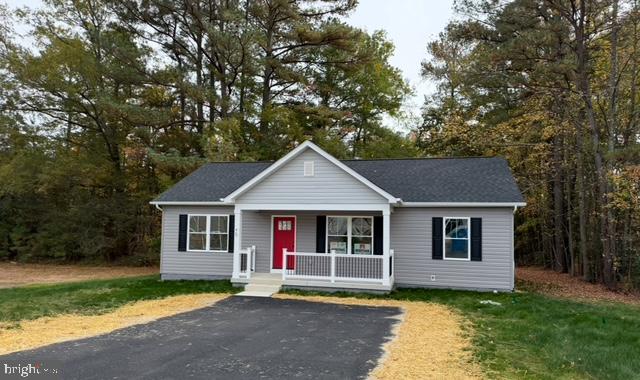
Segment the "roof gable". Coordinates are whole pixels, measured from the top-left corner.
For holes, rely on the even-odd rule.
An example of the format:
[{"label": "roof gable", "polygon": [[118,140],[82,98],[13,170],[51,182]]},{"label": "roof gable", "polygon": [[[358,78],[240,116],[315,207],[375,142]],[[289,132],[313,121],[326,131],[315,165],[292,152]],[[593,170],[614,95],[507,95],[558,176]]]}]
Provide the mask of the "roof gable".
[{"label": "roof gable", "polygon": [[347,174],[384,198],[390,203],[398,203],[400,200],[373,183],[351,168],[335,158],[311,142],[307,140],[294,149],[240,187],[224,198],[225,202],[230,203],[234,202],[239,197],[276,172],[307,150],[312,150],[323,158]]},{"label": "roof gable", "polygon": [[[287,204],[376,204],[384,205],[390,203],[387,199],[353,177],[311,149],[307,149],[272,173],[254,186],[233,200],[238,204],[262,204],[266,205]],[[313,173],[311,173],[311,166],[313,166]],[[307,173],[304,172],[307,165]]]}]

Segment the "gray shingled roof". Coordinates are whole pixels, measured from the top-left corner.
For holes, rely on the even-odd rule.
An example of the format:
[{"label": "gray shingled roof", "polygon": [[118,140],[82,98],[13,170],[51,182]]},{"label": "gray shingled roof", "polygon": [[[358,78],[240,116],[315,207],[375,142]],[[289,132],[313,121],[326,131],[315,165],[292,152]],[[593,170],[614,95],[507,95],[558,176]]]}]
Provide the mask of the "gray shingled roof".
[{"label": "gray shingled roof", "polygon": [[159,196],[155,201],[164,201],[205,202],[218,201],[228,195],[272,164],[269,162],[217,162],[203,165],[195,171],[184,178]]},{"label": "gray shingled roof", "polygon": [[[387,192],[407,202],[524,202],[523,198],[505,159],[499,158],[424,158],[422,159],[348,160],[341,161]],[[272,162],[229,162],[227,163],[210,163],[204,165],[159,196],[155,201],[171,201],[194,202],[217,201],[226,196],[269,166]]]},{"label": "gray shingled roof", "polygon": [[443,158],[384,160],[348,160],[343,162],[347,165],[384,190],[406,202],[524,202],[523,198],[509,168],[507,161],[501,158]]}]

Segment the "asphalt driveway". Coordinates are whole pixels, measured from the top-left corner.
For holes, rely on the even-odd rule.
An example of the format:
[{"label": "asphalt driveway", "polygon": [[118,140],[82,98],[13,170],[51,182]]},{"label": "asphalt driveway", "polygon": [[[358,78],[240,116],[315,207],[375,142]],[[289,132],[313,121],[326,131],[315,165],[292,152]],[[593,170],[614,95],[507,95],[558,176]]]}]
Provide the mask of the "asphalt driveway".
[{"label": "asphalt driveway", "polygon": [[56,369],[61,379],[259,379],[311,378],[316,379],[346,379],[365,378],[383,353],[381,347],[390,337],[392,328],[401,312],[398,308],[383,307],[351,306],[269,298],[231,297],[212,306],[162,319],[146,324],[129,327],[100,336],[56,344],[37,349],[0,356],[0,366],[9,363],[25,364],[39,362],[45,367]]}]

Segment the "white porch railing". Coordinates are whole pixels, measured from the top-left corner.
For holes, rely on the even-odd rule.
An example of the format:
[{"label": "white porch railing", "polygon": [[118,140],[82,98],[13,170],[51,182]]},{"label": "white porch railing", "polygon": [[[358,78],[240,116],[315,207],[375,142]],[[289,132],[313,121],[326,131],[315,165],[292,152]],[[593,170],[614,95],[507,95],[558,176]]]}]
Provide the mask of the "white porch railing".
[{"label": "white porch railing", "polygon": [[[283,282],[288,279],[305,280],[320,280],[329,281],[333,283],[337,281],[377,283],[384,284],[385,276],[384,272],[385,268],[384,261],[386,257],[382,255],[358,255],[338,254],[333,251],[330,253],[316,253],[288,252],[285,248],[284,253],[284,263],[282,273]],[[393,273],[392,256],[392,251],[390,251],[389,262],[389,278],[392,278]]]},{"label": "white porch railing", "polygon": [[255,246],[252,246],[245,249],[238,250],[237,252],[234,252],[234,278],[244,278],[248,279],[251,278],[251,274],[255,269]]}]

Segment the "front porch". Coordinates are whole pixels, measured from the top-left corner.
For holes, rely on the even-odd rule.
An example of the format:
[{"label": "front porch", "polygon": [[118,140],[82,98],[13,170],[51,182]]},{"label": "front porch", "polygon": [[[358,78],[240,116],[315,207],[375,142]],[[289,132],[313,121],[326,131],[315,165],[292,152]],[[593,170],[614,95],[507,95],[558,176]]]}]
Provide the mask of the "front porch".
[{"label": "front porch", "polygon": [[[338,254],[334,251],[326,254],[318,253],[284,252],[286,268],[278,273],[274,273],[281,281],[279,285],[292,288],[303,288],[343,290],[355,290],[388,291],[392,289],[394,280],[393,271],[393,249],[388,256],[388,277],[384,272],[384,256],[373,256]],[[252,282],[252,276],[263,273],[255,271],[255,245],[234,254],[234,268],[238,262],[238,275],[232,277],[232,283],[237,284],[247,284]],[[275,284],[271,280],[270,285]],[[387,286],[384,281],[388,281]]]},{"label": "front porch", "polygon": [[255,277],[263,278],[268,272],[271,283],[277,278],[281,286],[288,288],[308,288],[334,290],[360,290],[382,292],[391,291],[394,283],[394,253],[390,246],[390,207],[386,205],[359,206],[357,210],[349,210],[347,205],[300,205],[284,208],[269,208],[265,206],[236,205],[234,216],[234,248],[232,282],[239,285],[256,283]]}]

